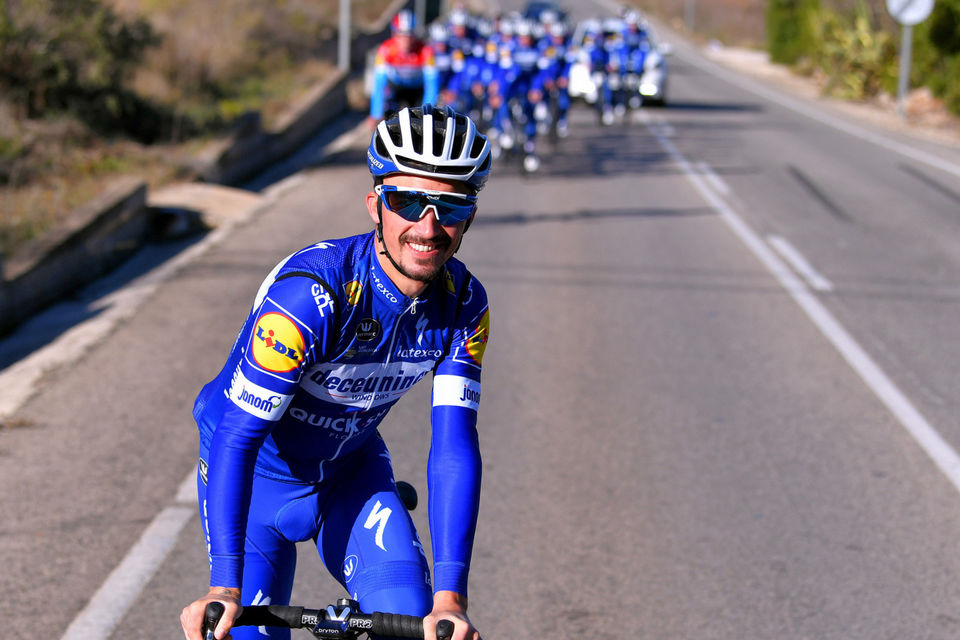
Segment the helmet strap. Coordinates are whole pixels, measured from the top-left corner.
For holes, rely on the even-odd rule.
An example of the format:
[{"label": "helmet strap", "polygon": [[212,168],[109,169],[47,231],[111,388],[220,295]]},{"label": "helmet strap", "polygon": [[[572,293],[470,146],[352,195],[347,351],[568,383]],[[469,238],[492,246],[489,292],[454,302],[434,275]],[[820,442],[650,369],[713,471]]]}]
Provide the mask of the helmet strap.
[{"label": "helmet strap", "polygon": [[402,267],[396,262],[387,249],[383,234],[382,209],[382,201],[378,198],[377,204],[378,220],[376,230],[377,238],[381,244],[382,250],[378,253],[387,257],[388,260],[399,273],[406,275],[406,274]]}]

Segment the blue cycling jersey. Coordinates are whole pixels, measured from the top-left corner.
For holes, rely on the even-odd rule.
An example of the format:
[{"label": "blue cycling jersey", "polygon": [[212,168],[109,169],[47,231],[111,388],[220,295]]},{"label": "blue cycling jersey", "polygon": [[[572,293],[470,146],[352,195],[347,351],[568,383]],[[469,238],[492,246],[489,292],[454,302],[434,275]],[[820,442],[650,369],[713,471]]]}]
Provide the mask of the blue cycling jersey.
[{"label": "blue cycling jersey", "polygon": [[481,362],[488,334],[489,318],[485,290],[460,262],[452,258],[438,278],[416,300],[404,296],[385,275],[376,255],[373,233],[319,243],[288,256],[268,275],[219,375],[202,389],[193,408],[208,461],[206,472],[210,545],[211,586],[240,586],[245,527],[254,475],[289,483],[329,485],[351,468],[352,457],[377,438],[377,428],[391,407],[417,382],[433,372],[431,456],[427,466],[430,485],[430,524],[434,542],[434,587],[464,593],[479,502],[479,454],[475,426],[480,393]]}]

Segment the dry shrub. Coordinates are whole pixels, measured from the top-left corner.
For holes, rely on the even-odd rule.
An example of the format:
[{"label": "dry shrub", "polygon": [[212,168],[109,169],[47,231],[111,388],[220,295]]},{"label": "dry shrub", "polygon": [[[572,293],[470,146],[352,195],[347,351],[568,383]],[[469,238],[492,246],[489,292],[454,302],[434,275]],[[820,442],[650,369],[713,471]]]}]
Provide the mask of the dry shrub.
[{"label": "dry shrub", "polygon": [[[695,0],[694,29],[699,36],[709,39],[716,39],[730,46],[747,46],[762,47],[765,41],[764,0]],[[675,28],[682,30],[686,16],[687,0],[633,0],[633,4],[642,10],[667,21]]]}]

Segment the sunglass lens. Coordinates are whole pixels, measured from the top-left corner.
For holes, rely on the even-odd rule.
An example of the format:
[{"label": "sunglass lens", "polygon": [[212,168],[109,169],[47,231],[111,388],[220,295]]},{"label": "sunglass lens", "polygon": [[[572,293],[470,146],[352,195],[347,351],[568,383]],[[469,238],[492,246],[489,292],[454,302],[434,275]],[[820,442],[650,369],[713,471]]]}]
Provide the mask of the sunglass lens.
[{"label": "sunglass lens", "polygon": [[405,218],[414,220],[418,219],[421,212],[424,206],[418,193],[401,191],[395,191],[391,192],[384,192],[387,207]]},{"label": "sunglass lens", "polygon": [[383,191],[384,202],[389,209],[410,221],[418,221],[427,205],[436,208],[438,221],[444,225],[450,225],[458,223],[470,217],[475,210],[475,202],[469,198],[446,194],[438,195],[430,195],[414,191]]}]

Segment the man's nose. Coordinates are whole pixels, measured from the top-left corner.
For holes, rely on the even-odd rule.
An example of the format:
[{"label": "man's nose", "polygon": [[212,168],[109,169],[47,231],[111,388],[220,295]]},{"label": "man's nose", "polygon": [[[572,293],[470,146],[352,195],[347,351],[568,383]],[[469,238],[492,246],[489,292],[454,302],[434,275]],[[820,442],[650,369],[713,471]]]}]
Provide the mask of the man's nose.
[{"label": "man's nose", "polygon": [[416,225],[422,232],[430,232],[431,235],[441,228],[438,219],[438,214],[435,205],[427,205],[421,213],[421,216]]}]

